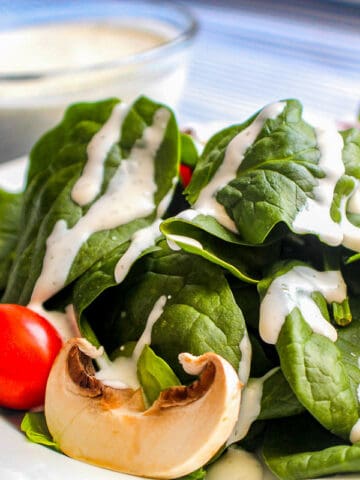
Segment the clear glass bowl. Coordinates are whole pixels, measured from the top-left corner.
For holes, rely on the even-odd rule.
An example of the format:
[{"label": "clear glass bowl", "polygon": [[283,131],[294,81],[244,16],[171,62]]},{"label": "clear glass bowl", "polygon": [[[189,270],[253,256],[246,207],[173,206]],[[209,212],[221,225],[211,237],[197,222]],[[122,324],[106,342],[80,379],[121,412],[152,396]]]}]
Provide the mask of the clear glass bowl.
[{"label": "clear glass bowl", "polygon": [[82,0],[78,2],[30,2],[20,1],[3,3],[0,21],[0,45],[5,46],[8,60],[0,60],[0,161],[5,161],[27,153],[42,133],[51,128],[60,120],[66,106],[76,101],[92,101],[114,96],[128,102],[142,94],[176,108],[185,83],[190,50],[197,30],[197,23],[192,14],[181,5],[171,2],[158,2],[150,0],[88,1]]}]

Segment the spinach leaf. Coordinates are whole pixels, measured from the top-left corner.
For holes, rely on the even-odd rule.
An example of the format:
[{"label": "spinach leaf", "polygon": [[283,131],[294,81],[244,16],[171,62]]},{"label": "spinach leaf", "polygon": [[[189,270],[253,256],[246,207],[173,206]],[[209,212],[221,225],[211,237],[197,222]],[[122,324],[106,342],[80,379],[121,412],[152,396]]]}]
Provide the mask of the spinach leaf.
[{"label": "spinach leaf", "polygon": [[271,422],[266,431],[263,453],[266,463],[273,472],[282,480],[296,480],[314,478],[339,473],[360,472],[360,443],[352,445],[344,443],[337,437],[330,433],[307,414]]},{"label": "spinach leaf", "polygon": [[[128,288],[128,284],[134,281],[131,277],[135,276],[136,283],[136,274],[131,274],[138,271],[143,272],[144,268],[140,259],[159,247],[150,247],[139,254],[128,275],[121,286],[117,287],[117,283],[114,277],[114,272],[116,264],[129,247],[129,241],[117,247],[106,257],[98,261],[74,282],[72,290],[71,299],[75,310],[79,328],[82,333],[89,341],[93,343],[92,339],[91,328],[94,328],[101,344],[105,345],[107,350],[111,351],[118,347],[120,339],[121,313],[123,306],[123,300]],[[91,324],[91,318],[95,318],[94,325]]]},{"label": "spinach leaf", "polygon": [[209,216],[201,214],[190,220],[185,218],[181,215],[164,220],[161,226],[161,231],[172,245],[176,245],[180,248],[187,252],[199,255],[209,261],[222,267],[241,280],[248,283],[256,283],[262,276],[262,272],[266,266],[273,262],[279,253],[280,244],[276,242],[259,247],[255,247],[241,240],[235,235],[223,227],[213,218]]},{"label": "spinach leaf", "polygon": [[[41,270],[46,248],[46,241],[59,220],[65,220],[68,230],[86,215],[91,205],[81,206],[75,203],[71,197],[72,188],[79,177],[87,158],[86,148],[93,135],[100,129],[109,116],[117,100],[114,99],[98,103],[73,105],[67,112],[61,124],[42,138],[34,148],[32,152],[27,186],[22,214],[23,224],[27,226],[17,248],[17,256],[11,272],[3,301],[25,304],[29,301],[33,288]],[[111,230],[103,230],[93,234],[83,243],[72,264],[64,286],[68,285],[90,268],[95,262],[108,255],[122,244],[129,241],[136,231],[151,224],[156,216],[156,209],[148,217],[136,219]],[[141,96],[132,106],[124,119],[120,141],[112,147],[106,158],[104,174],[100,197],[104,194],[112,177],[121,163],[127,159],[133,146],[141,137],[145,128],[151,124],[154,114],[161,106]],[[171,112],[163,140],[154,158],[155,179],[157,190],[154,197],[156,207],[173,187],[173,179],[177,175],[179,155],[179,134],[174,116]]]},{"label": "spinach leaf", "polygon": [[220,266],[227,270],[236,277],[248,283],[255,283],[261,278],[260,267],[261,260],[267,261],[266,254],[269,250],[265,248],[262,250],[236,244],[230,245],[226,242],[209,234],[203,230],[196,227],[186,222],[180,222],[175,218],[171,218],[162,222],[161,230],[171,244],[189,253],[195,254],[200,256],[211,262]]},{"label": "spinach leaf", "polygon": [[298,400],[280,369],[278,369],[275,373],[266,379],[263,386],[263,392],[261,400],[261,410],[257,420],[265,420],[293,416],[303,412],[304,408]]},{"label": "spinach leaf", "polygon": [[206,470],[202,468],[201,468],[192,473],[182,477],[180,477],[176,480],[201,480],[205,479],[206,475]]},{"label": "spinach leaf", "polygon": [[51,448],[59,452],[61,450],[53,439],[48,429],[46,422],[45,416],[43,412],[27,412],[24,417],[21,424],[21,430],[26,434],[27,438],[31,441]]},{"label": "spinach leaf", "polygon": [[147,400],[150,405],[158,398],[161,391],[170,387],[180,385],[180,382],[170,367],[163,359],[156,355],[148,345],[145,346],[139,358],[137,366],[137,374],[144,393]]},{"label": "spinach leaf", "polygon": [[354,128],[341,132],[344,143],[343,154],[342,156],[345,167],[345,173],[350,176],[360,179],[360,161],[359,163],[360,155],[360,131]]},{"label": "spinach leaf", "polygon": [[[318,165],[320,155],[314,129],[302,120],[302,105],[295,100],[287,100],[283,110],[277,117],[266,120],[257,138],[247,149],[234,179],[216,193],[216,201],[224,206],[228,215],[235,223],[241,238],[254,244],[262,244],[278,223],[283,222],[290,228],[295,217],[305,204],[308,197],[312,198],[312,193],[318,178],[325,176]],[[191,205],[195,204],[202,190],[209,182],[223,163],[227,147],[234,137],[252,123],[254,116],[242,125],[236,126],[219,133],[211,139],[199,160],[195,169],[192,180],[187,189],[187,197]]]},{"label": "spinach leaf", "polygon": [[350,433],[358,418],[358,402],[339,348],[330,340],[322,335],[313,332],[309,325],[305,322],[299,309],[297,307],[288,315],[280,333],[277,345],[282,371],[302,405],[325,427],[331,432],[345,439],[349,439]]},{"label": "spinach leaf", "polygon": [[182,132],[180,137],[181,139],[181,163],[187,165],[191,167],[195,167],[199,156],[197,148],[195,144],[194,140],[191,135]]},{"label": "spinach leaf", "polygon": [[[126,342],[138,339],[144,329],[146,320],[158,298],[164,294],[168,297],[162,314],[153,327],[151,349],[168,363],[181,380],[187,379],[178,361],[178,354],[185,351],[198,355],[210,351],[214,351],[223,356],[238,370],[241,357],[239,345],[245,331],[245,324],[243,316],[235,301],[226,279],[221,269],[199,257],[182,252],[174,252],[167,248],[166,242],[162,241],[156,250],[144,257],[123,284],[110,288],[99,295],[96,301],[92,301],[90,307],[82,310],[84,315],[91,325],[96,335],[109,351]],[[94,275],[94,281],[88,284],[88,291],[97,283]],[[75,308],[79,309],[78,294],[75,298]],[[103,274],[98,272],[97,279]],[[83,293],[90,298],[91,294]]]},{"label": "spinach leaf", "polygon": [[19,234],[20,214],[22,202],[22,194],[14,193],[10,193],[0,189],[0,215],[1,219],[0,228],[0,292],[5,289],[9,272],[15,255],[15,249]]},{"label": "spinach leaf", "polygon": [[[198,356],[208,351],[213,351],[221,355],[231,363],[235,369],[239,368],[241,353],[239,345],[246,328],[243,316],[234,299],[228,284],[221,269],[196,256],[180,252],[172,252],[164,248],[148,257],[149,269],[128,292],[124,303],[126,315],[123,323],[126,336],[138,336],[144,326],[144,321],[156,300],[163,294],[168,298],[162,314],[153,327],[152,344],[154,351],[168,362],[180,379],[184,378],[184,374],[178,363],[178,354],[186,351]],[[138,298],[144,299],[140,305]]]}]

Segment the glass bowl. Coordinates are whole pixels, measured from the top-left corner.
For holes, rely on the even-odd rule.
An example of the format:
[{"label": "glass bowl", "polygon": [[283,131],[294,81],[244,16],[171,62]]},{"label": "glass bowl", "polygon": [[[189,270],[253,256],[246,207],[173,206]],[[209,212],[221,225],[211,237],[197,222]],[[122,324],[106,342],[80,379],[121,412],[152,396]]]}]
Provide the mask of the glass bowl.
[{"label": "glass bowl", "polygon": [[28,153],[31,147],[41,134],[54,126],[60,120],[67,105],[80,101],[93,101],[114,96],[128,102],[142,94],[176,108],[185,83],[190,50],[197,30],[197,23],[190,11],[183,6],[172,2],[160,2],[149,0],[102,1],[58,2],[26,2],[17,0],[1,6],[0,27],[0,44],[7,47],[0,61],[0,162]]}]

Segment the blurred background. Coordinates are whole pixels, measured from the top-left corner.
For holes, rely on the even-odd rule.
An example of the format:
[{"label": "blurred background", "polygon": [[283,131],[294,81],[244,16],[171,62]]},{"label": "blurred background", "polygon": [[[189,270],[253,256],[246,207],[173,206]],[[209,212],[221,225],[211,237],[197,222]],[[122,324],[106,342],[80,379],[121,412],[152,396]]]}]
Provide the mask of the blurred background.
[{"label": "blurred background", "polygon": [[347,116],[352,117],[358,113],[360,102],[360,1],[295,0],[291,1],[277,0],[235,0],[217,1],[194,0],[186,2],[200,21],[200,32],[195,46],[188,84],[181,106],[181,114],[188,118],[195,117],[201,121],[217,120],[236,121],[248,116],[269,102],[283,98],[298,98],[308,107],[328,116],[337,118]]},{"label": "blurred background", "polygon": [[[68,103],[81,100],[94,100],[113,95],[129,100],[141,92],[173,106],[182,125],[202,126],[215,123],[220,125],[242,121],[266,104],[282,98],[298,98],[308,110],[334,119],[354,121],[358,114],[360,101],[360,1],[296,0],[292,1],[278,0],[184,0],[180,2],[105,0],[50,1],[0,0],[0,160],[5,161],[27,153],[38,136],[58,121]],[[124,36],[117,38],[114,32],[101,32],[94,22],[102,22],[123,29]],[[83,29],[73,32],[63,28],[64,22],[80,23]],[[132,29],[148,32],[143,46]],[[40,35],[35,30],[39,25],[44,29]],[[125,42],[130,50],[122,51]],[[25,27],[25,34],[18,34]]]}]

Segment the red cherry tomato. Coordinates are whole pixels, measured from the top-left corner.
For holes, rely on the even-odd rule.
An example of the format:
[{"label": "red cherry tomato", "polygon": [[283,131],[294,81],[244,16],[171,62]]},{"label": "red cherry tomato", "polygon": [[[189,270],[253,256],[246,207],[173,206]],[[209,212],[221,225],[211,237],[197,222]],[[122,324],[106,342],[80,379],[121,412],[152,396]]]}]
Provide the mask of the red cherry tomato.
[{"label": "red cherry tomato", "polygon": [[40,406],[44,403],[46,383],[53,362],[62,345],[62,341],[54,327],[45,319],[36,313],[25,307],[11,304],[0,304],[0,406],[16,409],[28,409]]},{"label": "red cherry tomato", "polygon": [[192,173],[192,169],[188,165],[182,164],[180,166],[180,176],[182,184],[185,187],[189,184],[191,179]]}]

